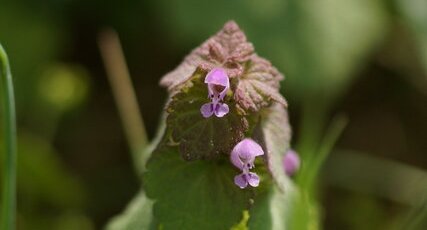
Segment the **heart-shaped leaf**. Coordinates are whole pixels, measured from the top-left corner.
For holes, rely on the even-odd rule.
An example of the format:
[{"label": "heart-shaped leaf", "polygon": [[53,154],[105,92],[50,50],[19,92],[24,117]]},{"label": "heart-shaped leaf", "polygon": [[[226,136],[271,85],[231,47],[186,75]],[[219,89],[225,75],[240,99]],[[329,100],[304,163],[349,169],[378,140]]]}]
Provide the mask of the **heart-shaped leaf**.
[{"label": "heart-shaped leaf", "polygon": [[200,229],[208,230],[227,229],[241,221],[243,210],[247,209],[249,205],[249,201],[252,193],[250,189],[242,190],[234,185],[233,181],[236,171],[227,160],[204,161],[202,160],[189,162],[184,160],[180,157],[176,148],[167,147],[153,153],[152,157],[147,164],[147,171],[143,176],[143,184],[148,197],[155,200],[153,211],[154,216],[164,230],[173,229],[173,230]]}]

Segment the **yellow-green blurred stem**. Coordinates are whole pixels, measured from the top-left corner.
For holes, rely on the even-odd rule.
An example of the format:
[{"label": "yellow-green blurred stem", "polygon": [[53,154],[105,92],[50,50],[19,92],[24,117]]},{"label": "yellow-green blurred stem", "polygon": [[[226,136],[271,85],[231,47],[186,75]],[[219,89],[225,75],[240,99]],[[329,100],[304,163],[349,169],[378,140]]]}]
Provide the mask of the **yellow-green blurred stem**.
[{"label": "yellow-green blurred stem", "polygon": [[16,194],[16,126],[15,105],[12,79],[8,59],[6,53],[0,43],[0,74],[1,80],[0,84],[2,104],[3,108],[2,110],[3,124],[2,124],[4,135],[4,153],[5,155],[3,168],[4,172],[3,173],[2,198],[1,229],[6,230],[15,230]]}]

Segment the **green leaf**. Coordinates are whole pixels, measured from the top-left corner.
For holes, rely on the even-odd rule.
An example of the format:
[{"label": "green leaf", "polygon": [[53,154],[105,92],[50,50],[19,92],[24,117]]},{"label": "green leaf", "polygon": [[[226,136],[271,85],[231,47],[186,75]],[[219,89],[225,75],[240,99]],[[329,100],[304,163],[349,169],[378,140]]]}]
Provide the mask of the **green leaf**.
[{"label": "green leaf", "polygon": [[273,186],[256,197],[254,206],[250,211],[250,217],[248,225],[250,230],[279,230],[294,229],[289,227],[291,220],[293,210],[293,206],[297,197],[295,187],[288,187],[288,190],[285,192],[281,191],[275,186]]},{"label": "green leaf", "polygon": [[252,230],[256,230],[260,229],[271,230],[273,226],[273,222],[271,214],[272,194],[271,189],[264,191],[256,196],[256,199],[254,205],[250,211],[250,218],[248,223],[248,227]]},{"label": "green leaf", "polygon": [[227,159],[224,158],[216,161],[206,161],[202,160],[189,162],[184,160],[179,156],[177,148],[166,147],[155,152],[152,156],[147,165],[147,171],[143,176],[143,183],[148,197],[155,200],[153,211],[154,216],[164,230],[172,229],[177,230],[202,229],[207,230],[228,229],[237,224],[242,220],[242,212],[248,208],[252,192],[251,189],[240,190],[233,182],[233,178],[239,172],[232,167]]},{"label": "green leaf", "polygon": [[152,215],[152,211],[153,201],[147,198],[144,192],[140,190],[140,192],[130,203],[124,212],[118,216],[112,219],[105,229],[110,230],[129,230],[150,229],[155,229],[153,220]]},{"label": "green leaf", "polygon": [[168,130],[164,139],[170,146],[175,143],[179,143],[180,152],[183,158],[187,160],[205,159],[209,159],[217,157],[221,154],[226,154],[230,153],[235,144],[244,138],[244,132],[248,130],[248,123],[245,117],[238,114],[235,106],[230,97],[226,97],[225,102],[230,107],[230,112],[225,117],[219,118],[212,116],[206,119],[201,115],[200,108],[204,103],[211,102],[208,98],[207,86],[203,81],[206,72],[198,70],[193,75],[193,76],[180,91],[180,92],[173,96],[167,108],[168,115],[167,120]]}]

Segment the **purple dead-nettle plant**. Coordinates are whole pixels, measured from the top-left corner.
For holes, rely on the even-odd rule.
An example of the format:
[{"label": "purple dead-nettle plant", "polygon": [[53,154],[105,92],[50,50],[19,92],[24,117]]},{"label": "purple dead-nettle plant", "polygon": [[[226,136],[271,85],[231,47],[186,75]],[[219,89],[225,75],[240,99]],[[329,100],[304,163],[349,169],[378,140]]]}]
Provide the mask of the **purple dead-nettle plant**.
[{"label": "purple dead-nettle plant", "polygon": [[256,188],[259,184],[260,179],[256,173],[250,172],[250,169],[254,168],[254,162],[256,157],[259,156],[264,155],[264,151],[262,150],[261,146],[251,139],[249,138],[245,138],[234,147],[231,153],[230,159],[234,166],[240,169],[242,173],[234,177],[234,183],[241,188],[245,188],[249,185]]},{"label": "purple dead-nettle plant", "polygon": [[230,86],[229,79],[225,70],[221,68],[213,68],[207,75],[204,82],[208,85],[208,95],[211,100],[212,101],[203,105],[200,110],[204,118],[208,118],[214,114],[218,117],[222,117],[226,115],[229,111],[228,105],[222,102]]},{"label": "purple dead-nettle plant", "polygon": [[[143,175],[144,189],[148,198],[153,200],[152,215],[157,223],[165,229],[230,229],[243,220],[241,215],[243,211],[251,213],[251,217],[259,217],[262,210],[272,210],[264,206],[288,200],[281,196],[291,193],[292,184],[284,170],[283,154],[288,150],[291,137],[291,129],[288,121],[287,104],[285,98],[279,93],[280,83],[284,77],[270,62],[258,55],[244,33],[233,20],[226,23],[222,29],[193,50],[176,69],[167,74],[161,79],[160,84],[167,88],[169,95],[165,109],[165,122],[156,146],[146,165],[146,171]],[[252,190],[269,191],[268,199],[280,199],[277,201],[267,201]],[[230,208],[224,211],[224,205]],[[198,204],[203,204],[202,211]],[[165,192],[173,189],[173,193]],[[280,223],[278,229],[282,229]]]},{"label": "purple dead-nettle plant", "polygon": [[300,166],[300,159],[298,155],[294,150],[290,149],[285,154],[283,160],[283,167],[285,172],[288,176],[292,176],[293,175],[299,170]]},{"label": "purple dead-nettle plant", "polygon": [[[177,146],[182,158],[187,161],[202,160],[214,160],[229,158],[236,167],[242,172],[234,178],[235,184],[242,188],[250,186],[257,187],[260,182],[259,176],[250,170],[254,167],[254,161],[256,156],[264,155],[260,170],[269,172],[274,180],[278,182],[283,174],[282,155],[288,148],[291,134],[286,111],[287,104],[285,98],[279,93],[280,83],[285,77],[268,61],[256,54],[253,45],[247,39],[243,32],[234,21],[230,21],[217,33],[192,51],[176,69],[167,74],[161,79],[160,84],[168,89],[170,97],[166,106],[167,116],[167,131],[163,143],[170,146]],[[254,141],[250,138],[256,139],[259,144]]]}]

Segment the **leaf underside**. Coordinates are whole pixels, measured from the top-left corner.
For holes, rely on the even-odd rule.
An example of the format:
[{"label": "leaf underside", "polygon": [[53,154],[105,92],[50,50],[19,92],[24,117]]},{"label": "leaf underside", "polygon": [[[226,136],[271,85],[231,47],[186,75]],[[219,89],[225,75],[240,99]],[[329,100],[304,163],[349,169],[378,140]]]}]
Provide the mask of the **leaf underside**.
[{"label": "leaf underside", "polygon": [[273,105],[263,111],[260,125],[257,128],[254,138],[264,146],[266,154],[268,168],[273,178],[281,190],[285,191],[289,183],[290,185],[290,180],[284,172],[282,161],[285,153],[290,148],[291,128],[288,119],[288,115],[286,109],[281,104],[275,103]]},{"label": "leaf underside", "polygon": [[291,132],[287,112],[282,105],[275,103],[263,112],[261,123],[257,128],[255,138],[264,146],[266,153],[268,168],[277,186],[271,186],[256,196],[254,205],[250,211],[250,217],[248,225],[249,229],[258,230],[283,230],[290,229],[289,224],[291,212],[290,209],[293,209],[296,192],[295,186],[285,174],[282,163],[282,157],[289,147]]}]

